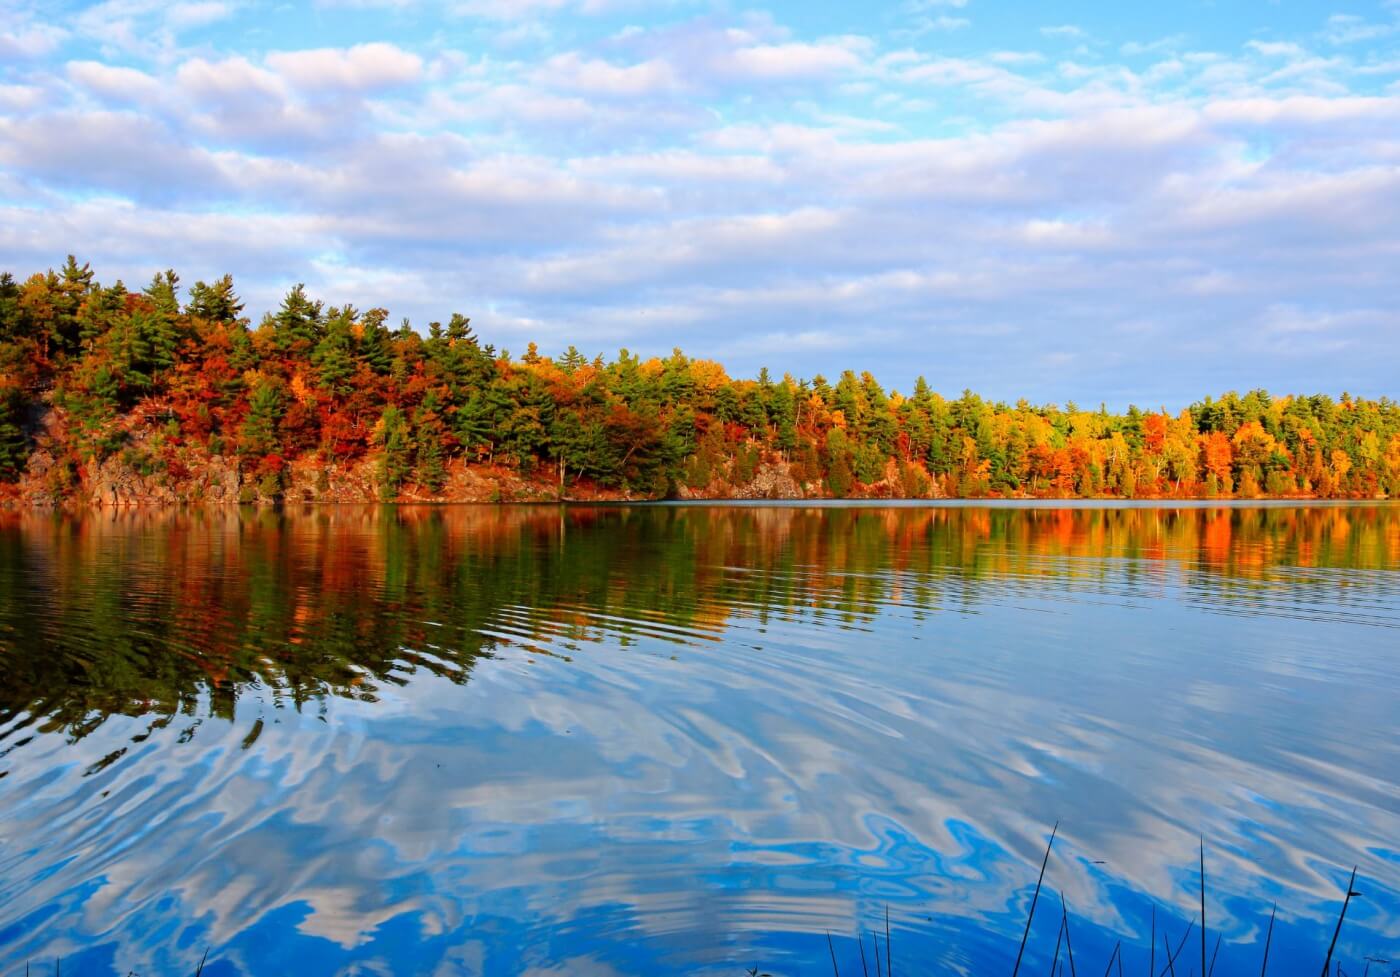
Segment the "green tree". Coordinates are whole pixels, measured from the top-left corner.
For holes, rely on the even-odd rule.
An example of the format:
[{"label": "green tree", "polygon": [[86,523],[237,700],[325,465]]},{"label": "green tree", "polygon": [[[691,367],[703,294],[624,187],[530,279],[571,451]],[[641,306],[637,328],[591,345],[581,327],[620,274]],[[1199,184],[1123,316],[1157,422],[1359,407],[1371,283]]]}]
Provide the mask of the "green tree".
[{"label": "green tree", "polygon": [[25,429],[26,414],[28,407],[22,391],[12,386],[0,387],[0,481],[14,482],[23,471],[28,458],[30,446]]},{"label": "green tree", "polygon": [[303,284],[298,283],[287,293],[278,311],[270,318],[278,346],[285,351],[309,349],[315,346],[321,338],[323,327],[323,303],[308,298]]},{"label": "green tree", "polygon": [[375,431],[375,439],[382,450],[378,466],[379,488],[381,499],[389,502],[398,495],[403,483],[411,471],[409,460],[412,446],[412,439],[408,424],[402,412],[393,404],[384,409]]},{"label": "green tree", "polygon": [[334,396],[341,397],[351,392],[350,380],[356,368],[352,351],[353,339],[349,318],[343,314],[332,318],[327,325],[325,333],[312,352],[311,361],[316,368],[319,384]]},{"label": "green tree", "polygon": [[281,393],[276,384],[264,378],[255,385],[249,400],[249,410],[240,430],[239,449],[241,454],[252,457],[276,454],[278,450],[278,422],[283,412],[283,401]]},{"label": "green tree", "polygon": [[237,322],[244,307],[234,289],[233,278],[229,275],[225,275],[211,285],[198,280],[190,290],[190,299],[186,309],[188,315],[214,323],[229,325]]},{"label": "green tree", "polygon": [[439,414],[439,401],[435,391],[429,390],[414,415],[414,432],[416,467],[416,478],[419,484],[434,494],[440,492],[446,481],[444,441],[446,428]]}]

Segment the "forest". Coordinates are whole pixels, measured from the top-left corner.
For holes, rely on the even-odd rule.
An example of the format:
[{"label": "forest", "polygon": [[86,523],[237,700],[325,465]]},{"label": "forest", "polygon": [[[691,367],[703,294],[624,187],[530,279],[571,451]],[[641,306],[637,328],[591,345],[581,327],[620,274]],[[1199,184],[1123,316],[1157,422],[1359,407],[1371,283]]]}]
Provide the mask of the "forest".
[{"label": "forest", "polygon": [[531,345],[518,357],[479,338],[461,313],[419,329],[379,308],[327,305],[298,285],[254,326],[230,276],[184,289],[175,271],[160,272],[140,291],[98,282],[91,267],[70,256],[64,266],[25,278],[0,274],[0,495],[9,503],[222,501],[226,502],[786,497],[791,498],[1240,498],[1273,497],[1370,498],[1400,495],[1400,408],[1390,399],[1231,392],[1171,411],[990,402],[969,391],[946,399],[920,378],[907,393],[885,388],[870,374],[844,370],[839,376],[731,378],[719,363],[682,354],[644,359],[624,349],[610,359],[569,348],[551,357]]}]

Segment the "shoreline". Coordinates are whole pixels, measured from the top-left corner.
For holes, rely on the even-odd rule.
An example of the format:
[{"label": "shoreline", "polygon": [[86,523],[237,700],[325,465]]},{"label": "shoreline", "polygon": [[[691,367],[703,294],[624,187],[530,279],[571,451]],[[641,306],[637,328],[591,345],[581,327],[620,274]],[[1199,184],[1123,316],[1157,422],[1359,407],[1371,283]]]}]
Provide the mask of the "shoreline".
[{"label": "shoreline", "polygon": [[479,499],[404,499],[390,500],[352,499],[312,499],[244,502],[221,500],[125,501],[119,502],[67,501],[56,503],[0,504],[0,512],[156,511],[194,508],[272,511],[305,508],[391,507],[395,508],[512,507],[618,508],[629,507],[675,508],[778,508],[1023,509],[1154,509],[1355,508],[1400,506],[1400,498],[1350,499],[1307,497],[1239,499],[1215,499],[1204,497],[1145,499],[1090,498],[878,498],[754,498],[716,497],[681,499],[590,499],[584,498],[483,500]]}]

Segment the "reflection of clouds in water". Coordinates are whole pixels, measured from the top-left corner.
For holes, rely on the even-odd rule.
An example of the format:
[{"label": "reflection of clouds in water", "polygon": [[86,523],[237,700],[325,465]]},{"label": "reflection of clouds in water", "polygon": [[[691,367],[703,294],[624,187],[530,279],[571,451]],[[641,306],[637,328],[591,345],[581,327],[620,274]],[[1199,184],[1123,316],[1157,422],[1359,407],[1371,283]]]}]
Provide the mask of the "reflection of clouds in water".
[{"label": "reflection of clouds in water", "polygon": [[[1083,919],[1144,939],[1142,913],[1125,891],[1189,907],[1196,834],[1209,838],[1214,928],[1250,940],[1264,899],[1320,921],[1335,909],[1337,863],[1356,859],[1373,883],[1357,921],[1377,937],[1396,935],[1395,865],[1397,744],[1390,724],[1396,666],[1381,624],[1398,621],[1392,570],[1348,571],[1346,594],[1332,572],[1211,577],[1183,553],[1185,571],[1116,557],[1018,555],[1022,526],[1007,516],[994,551],[950,563],[965,530],[992,535],[996,519],[946,522],[885,514],[837,532],[804,510],[755,511],[756,540],[741,519],[660,511],[628,518],[685,546],[623,545],[594,538],[628,531],[605,520],[570,537],[573,551],[597,543],[620,588],[606,596],[587,578],[556,578],[529,519],[491,520],[504,539],[485,545],[469,530],[438,561],[494,554],[498,602],[482,601],[480,576],[415,576],[414,522],[395,543],[374,535],[344,542],[318,520],[311,547],[297,519],[257,546],[324,564],[332,547],[367,561],[349,603],[302,587],[289,617],[264,608],[269,635],[290,620],[311,655],[342,653],[318,621],[339,614],[372,644],[344,652],[364,677],[349,687],[375,700],[330,699],[301,713],[269,707],[273,692],[255,679],[240,685],[233,721],[207,717],[187,744],[178,740],[197,719],[183,716],[134,745],[150,722],[115,716],[72,743],[50,732],[17,750],[0,788],[8,838],[47,839],[31,850],[0,842],[7,871],[0,927],[95,883],[77,918],[54,915],[0,946],[0,957],[39,956],[100,939],[116,940],[137,970],[170,969],[172,935],[157,919],[199,920],[195,936],[254,973],[265,946],[299,932],[315,959],[404,970],[405,952],[433,966],[464,954],[473,973],[515,949],[523,966],[636,971],[638,941],[680,969],[718,968],[779,933],[848,934],[889,906],[897,930],[944,936],[944,958],[1004,952],[980,933],[1017,936],[1020,900],[1042,852],[1047,821],[1064,820],[1051,880]],[[403,668],[401,648],[372,645],[402,634],[450,665],[468,633],[498,635],[569,659],[504,648],[474,663],[466,686]],[[259,650],[285,691],[315,668],[275,644]],[[1241,614],[1230,589],[1245,579],[1270,581]],[[391,937],[405,926],[431,949],[396,950]],[[148,555],[140,585],[166,586],[158,558]],[[100,774],[81,774],[123,744],[130,750]],[[1348,600],[1366,611],[1352,626],[1337,621]],[[267,725],[245,749],[255,719]]]}]

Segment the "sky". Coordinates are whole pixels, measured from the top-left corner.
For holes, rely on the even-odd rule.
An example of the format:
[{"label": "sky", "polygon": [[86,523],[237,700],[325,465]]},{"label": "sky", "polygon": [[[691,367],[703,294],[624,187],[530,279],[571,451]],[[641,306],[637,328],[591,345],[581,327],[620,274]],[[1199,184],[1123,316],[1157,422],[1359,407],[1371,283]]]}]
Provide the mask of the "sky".
[{"label": "sky", "polygon": [[385,308],[420,327],[460,310],[498,348],[666,355],[675,346],[751,376],[761,367],[802,378],[863,369],[905,392],[921,374],[939,391],[1043,402],[1177,407],[1231,389],[1395,395],[1400,368],[1400,1],[1111,3],[978,0],[744,2],[732,0],[323,0],[305,5],[247,0],[110,0],[94,4],[0,0],[0,266],[22,277],[75,255],[134,288],[171,266],[189,283],[232,273],[255,321],[297,281],[330,303]]}]

